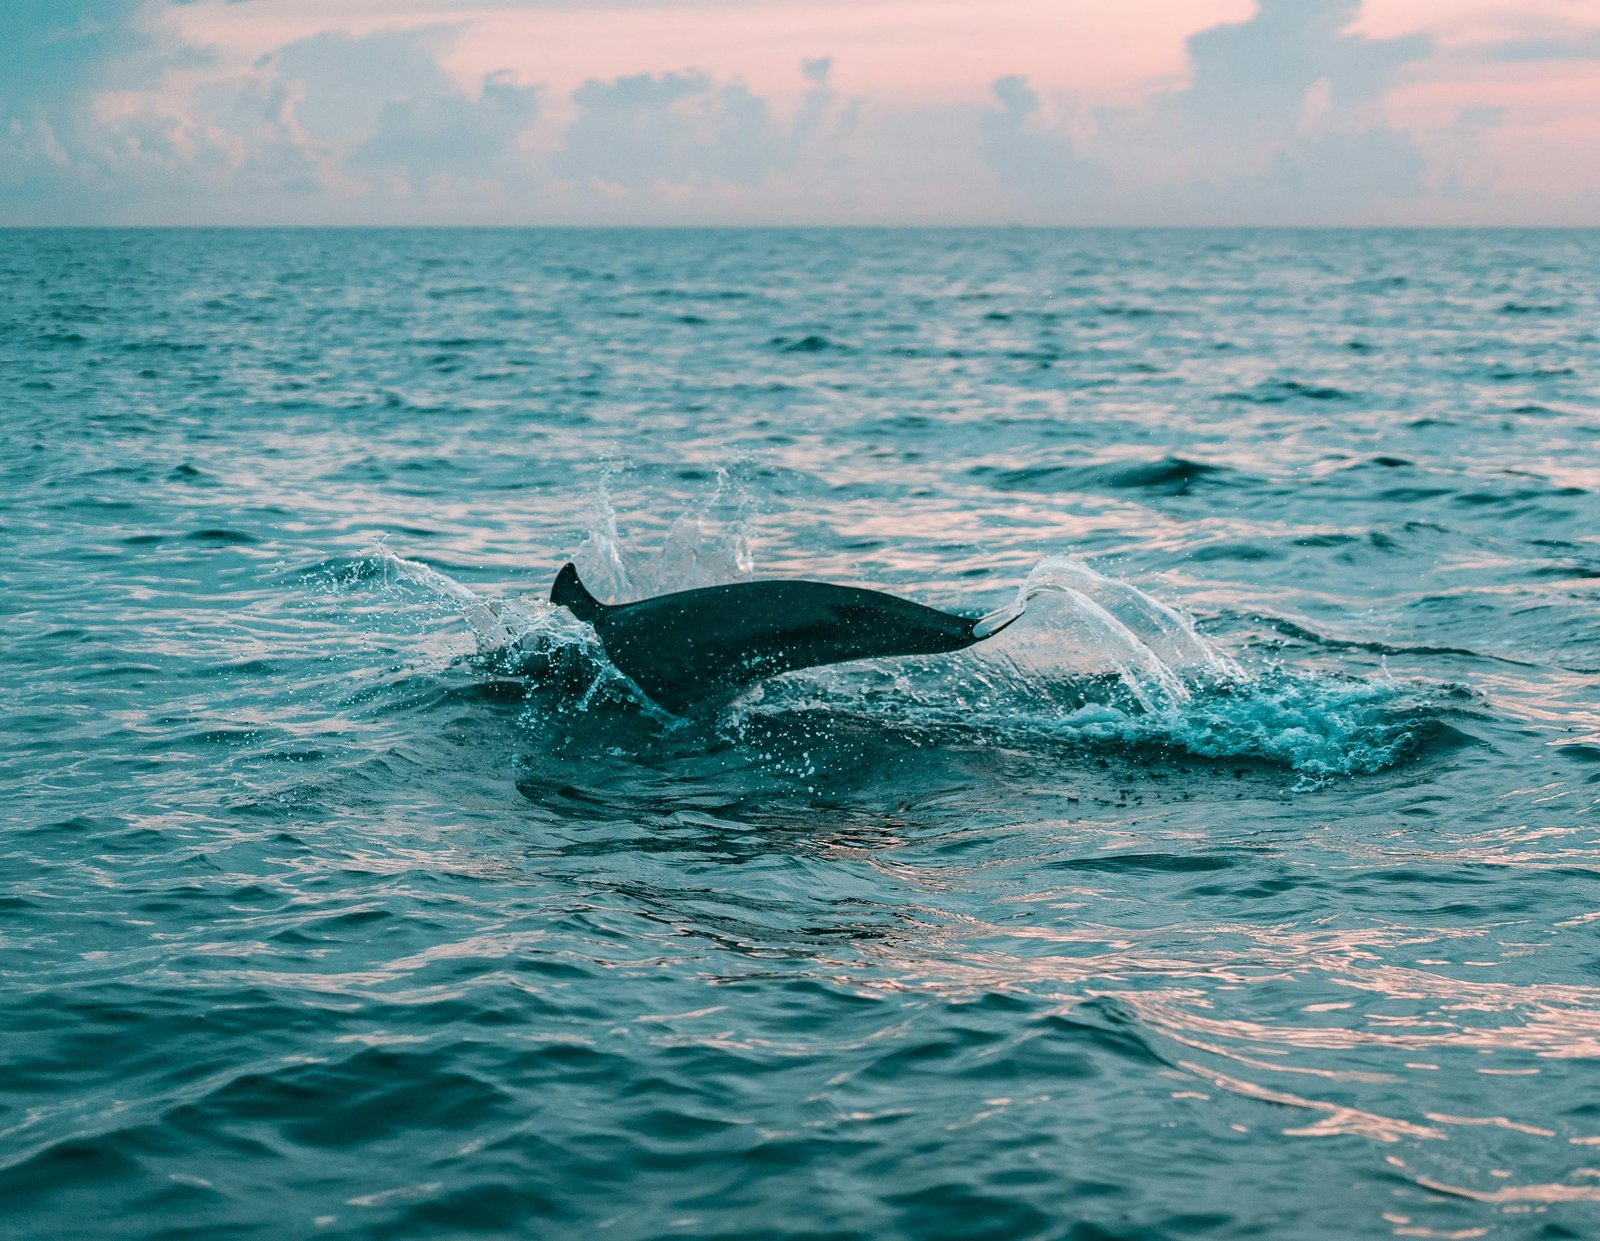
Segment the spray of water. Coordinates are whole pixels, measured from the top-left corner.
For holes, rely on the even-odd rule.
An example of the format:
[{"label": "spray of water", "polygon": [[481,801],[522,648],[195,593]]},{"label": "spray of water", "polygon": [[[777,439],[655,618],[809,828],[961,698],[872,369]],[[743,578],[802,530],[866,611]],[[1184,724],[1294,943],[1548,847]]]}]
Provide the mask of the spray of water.
[{"label": "spray of water", "polygon": [[749,491],[720,468],[711,497],[681,512],[669,527],[658,555],[629,553],[611,497],[609,473],[601,476],[594,500],[586,537],[574,556],[590,589],[602,599],[620,600],[751,579],[754,567],[751,515],[753,505]]},{"label": "spray of water", "polygon": [[[897,724],[936,731],[942,727],[977,728],[1011,744],[1030,738],[1088,746],[1178,751],[1197,756],[1262,761],[1294,769],[1309,781],[1391,767],[1412,748],[1420,715],[1398,683],[1265,670],[1250,674],[1198,632],[1192,618],[1124,581],[1104,575],[1075,557],[1056,555],[1038,562],[1009,604],[980,623],[996,635],[963,659],[840,666],[794,675],[755,689],[735,710],[746,719],[797,709],[894,712]],[[602,692],[621,699],[638,692],[610,665],[592,629],[540,599],[516,600],[481,594],[437,570],[379,547],[365,561],[389,587],[414,592],[460,613],[473,637],[475,660],[495,673],[564,687],[570,710],[585,711]],[[745,579],[753,573],[747,499],[723,477],[710,501],[673,521],[659,556],[629,555],[605,490],[597,497],[595,519],[576,559],[600,592],[617,598]]]},{"label": "spray of water", "polygon": [[1027,616],[1023,624],[1010,628],[985,650],[1020,677],[1027,679],[1114,673],[1141,712],[1154,713],[1175,709],[1190,701],[1196,689],[1238,682],[1242,675],[1236,663],[1199,635],[1191,619],[1126,582],[1102,575],[1075,558],[1059,555],[1043,559],[1028,575],[1011,606],[981,621],[979,632],[996,632],[1018,617]]},{"label": "spray of water", "polygon": [[1235,683],[1242,675],[1239,665],[1198,634],[1192,619],[1124,581],[1105,576],[1073,557],[1058,555],[1045,558],[1029,574],[1019,593],[1024,601],[1052,591],[1062,591],[1087,607],[1097,608],[1142,647],[1150,659],[1172,674],[1173,679],[1206,683]]}]

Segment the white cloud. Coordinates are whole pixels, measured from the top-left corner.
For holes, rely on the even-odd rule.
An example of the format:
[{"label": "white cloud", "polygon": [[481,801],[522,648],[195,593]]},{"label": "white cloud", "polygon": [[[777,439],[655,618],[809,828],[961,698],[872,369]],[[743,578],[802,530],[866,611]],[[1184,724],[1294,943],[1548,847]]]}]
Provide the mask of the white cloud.
[{"label": "white cloud", "polygon": [[840,102],[830,83],[831,61],[822,59],[803,62],[802,72],[810,85],[793,117],[786,121],[776,115],[769,101],[738,82],[718,83],[706,74],[692,71],[627,76],[607,82],[589,80],[572,95],[577,112],[550,164],[552,174],[577,186],[616,187],[644,195],[656,187],[757,189],[779,170],[791,168],[825,150],[834,150],[853,122],[850,106]]},{"label": "white cloud", "polygon": [[1124,154],[1124,184],[1166,186],[1172,199],[1188,208],[1198,222],[1340,222],[1361,219],[1373,206],[1416,198],[1425,162],[1413,136],[1388,124],[1383,115],[1383,101],[1403,66],[1425,59],[1431,47],[1423,38],[1371,39],[1349,32],[1360,11],[1360,0],[1260,0],[1252,18],[1203,30],[1188,39],[1191,76],[1187,86],[1157,95],[1139,112],[1110,119],[1106,143]]},{"label": "white cloud", "polygon": [[519,84],[511,73],[503,71],[487,75],[476,98],[455,90],[386,100],[373,131],[352,153],[348,164],[353,172],[386,171],[400,179],[411,192],[453,178],[504,183],[519,180],[518,172],[527,167],[517,152],[517,141],[533,120],[537,109],[537,89]]},{"label": "white cloud", "polygon": [[1070,210],[1102,202],[1113,181],[1104,165],[1082,157],[1071,137],[1060,128],[1042,124],[1040,99],[1023,78],[1009,75],[994,82],[993,91],[1000,107],[986,111],[980,121],[980,153],[1005,185],[1021,191],[1026,199],[1047,210]]}]

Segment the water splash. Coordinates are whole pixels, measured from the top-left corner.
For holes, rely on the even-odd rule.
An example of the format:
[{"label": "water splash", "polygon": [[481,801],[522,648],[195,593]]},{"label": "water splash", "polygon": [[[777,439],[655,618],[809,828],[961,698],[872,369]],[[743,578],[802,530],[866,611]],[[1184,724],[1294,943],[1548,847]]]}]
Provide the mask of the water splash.
[{"label": "water splash", "polygon": [[[733,481],[725,469],[718,469],[716,488],[705,505],[687,510],[676,518],[669,529],[654,574],[650,594],[750,580],[754,572],[754,555],[750,521],[752,502],[747,489]],[[723,516],[723,510],[731,509],[731,514]]]},{"label": "water splash", "polygon": [[[1199,633],[1191,617],[1132,586],[1065,555],[1041,560],[1020,587],[1012,604],[989,617],[996,625],[1018,620],[965,658],[945,661],[874,661],[812,670],[759,685],[733,707],[734,727],[798,711],[862,713],[896,723],[927,746],[974,730],[1003,744],[1110,748],[1128,754],[1182,753],[1196,758],[1244,761],[1288,768],[1306,788],[1331,778],[1381,771],[1403,760],[1437,722],[1437,713],[1414,689],[1387,678],[1371,681],[1270,668],[1251,674]],[[476,662],[494,675],[523,678],[532,690],[557,692],[568,714],[628,699],[651,715],[661,715],[609,662],[593,630],[544,600],[515,600],[480,594],[438,570],[380,547],[367,554],[372,576],[425,595],[462,616],[474,637]],[[680,516],[653,573],[678,590],[730,564],[748,569],[748,534],[717,530],[704,514]],[[617,567],[635,581],[618,543],[611,543]],[[597,539],[608,540],[613,524],[602,518]]]},{"label": "water splash", "polygon": [[715,488],[707,499],[684,509],[669,526],[658,553],[634,546],[621,530],[611,495],[611,473],[609,469],[598,480],[584,539],[573,556],[591,590],[602,599],[621,601],[680,590],[751,579],[754,569],[752,518],[754,503],[748,489],[725,469],[718,468]]},{"label": "water splash", "polygon": [[[1025,618],[978,653],[998,665],[998,675],[985,678],[977,705],[1014,730],[1019,726],[1016,704],[1032,702],[1036,712],[1020,726],[1081,745],[1172,751],[1209,759],[1241,759],[1286,767],[1300,774],[1302,787],[1333,777],[1382,771],[1402,760],[1434,725],[1436,713],[1413,689],[1386,677],[1372,681],[1267,668],[1252,674],[1200,634],[1192,618],[1127,582],[1102,574],[1075,558],[1058,554],[1040,561],[1022,585],[1012,609],[1026,608]],[[1114,678],[1114,691],[1093,693],[1095,676]]]},{"label": "water splash", "polygon": [[624,561],[616,511],[612,501],[610,487],[612,472],[608,465],[599,479],[591,504],[586,537],[572,558],[578,563],[589,586],[603,598],[617,599],[634,597],[633,579]]},{"label": "water splash", "polygon": [[1189,702],[1196,689],[1238,682],[1243,675],[1237,664],[1198,634],[1193,620],[1128,583],[1103,575],[1071,556],[1055,555],[1040,561],[1024,580],[1012,605],[984,621],[997,629],[1013,616],[1026,618],[979,651],[1005,668],[1014,679],[1029,683],[1114,674],[1138,711],[1149,714],[1173,710]]},{"label": "water splash", "polygon": [[1124,581],[1108,577],[1069,556],[1051,556],[1034,566],[1012,603],[984,620],[995,628],[1013,623],[963,658],[941,663],[911,660],[821,669],[776,681],[746,702],[749,710],[771,714],[796,709],[870,710],[915,723],[930,732],[963,735],[974,729],[1006,744],[1031,747],[1059,745],[1144,756],[1176,755],[1283,767],[1298,773],[1301,790],[1336,777],[1375,773],[1402,762],[1439,728],[1438,709],[1426,692],[1385,677],[1372,681],[1269,667],[1250,672],[1199,633],[1192,618]]},{"label": "water splash", "polygon": [[1199,635],[1193,619],[1123,580],[1107,577],[1071,556],[1059,555],[1046,557],[1031,571],[1018,594],[1023,602],[1051,591],[1060,591],[1096,608],[1117,623],[1118,630],[1131,636],[1156,663],[1176,676],[1218,684],[1238,681],[1243,674],[1238,664]]},{"label": "water splash", "polygon": [[1309,788],[1333,777],[1375,773],[1392,767],[1412,753],[1435,724],[1436,712],[1413,690],[1396,682],[1299,675],[1272,669],[1253,678],[1202,688],[1181,705],[1140,716],[1106,707],[1087,707],[1060,720],[1055,731],[1080,743],[1164,749],[1206,759],[1243,760],[1286,767],[1302,776],[1298,788]]},{"label": "water splash", "polygon": [[417,588],[458,610],[472,632],[478,655],[486,655],[503,649],[530,633],[557,610],[544,605],[515,603],[493,596],[481,595],[448,575],[421,562],[399,556],[381,544],[365,552],[364,558],[381,578],[385,586],[404,584]]}]

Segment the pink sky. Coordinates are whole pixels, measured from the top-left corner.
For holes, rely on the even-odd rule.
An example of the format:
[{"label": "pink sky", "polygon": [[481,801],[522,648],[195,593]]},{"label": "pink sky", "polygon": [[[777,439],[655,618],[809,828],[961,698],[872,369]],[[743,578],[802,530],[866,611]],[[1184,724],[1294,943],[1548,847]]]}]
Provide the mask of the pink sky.
[{"label": "pink sky", "polygon": [[[1042,88],[1113,103],[1185,74],[1185,38],[1207,27],[1249,19],[1256,0],[882,0],[775,0],[702,4],[600,4],[579,8],[517,4],[448,4],[425,0],[260,0],[243,4],[200,3],[174,13],[180,28],[237,62],[252,60],[285,44],[331,28],[358,34],[458,22],[465,30],[447,63],[467,81],[494,69],[511,68],[563,95],[587,79],[691,67],[743,79],[762,92],[793,90],[793,68],[799,57],[832,56],[852,88],[895,103],[956,101],[985,95],[992,79],[1008,74],[1027,76]],[[1477,4],[1455,0],[1366,0],[1351,31],[1382,38],[1421,33],[1434,37],[1447,55],[1503,39],[1600,34],[1600,0],[1510,0]],[[1499,93],[1542,90],[1548,106],[1573,121],[1594,120],[1600,89],[1596,60],[1503,65],[1455,64],[1439,81],[1455,92],[1452,103],[1503,102]]]},{"label": "pink sky", "polygon": [[[228,209],[338,218],[456,218],[513,222],[1113,222],[1600,223],[1600,0],[1263,0],[914,0],[516,0],[452,5],[435,0],[126,1],[143,25],[210,53],[205,63],[180,57],[137,89],[103,89],[92,102],[106,135],[77,135],[112,197],[117,176],[150,187],[188,160],[198,188],[160,208],[144,188],[137,211]],[[472,142],[490,120],[501,126],[477,163],[407,157],[406,141]],[[386,134],[346,132],[314,120],[359,87],[370,126],[391,103]],[[653,74],[641,91],[669,92],[667,74],[701,74],[676,97],[619,113],[618,79]],[[319,192],[274,203],[267,168],[295,163]],[[59,119],[30,153],[42,171],[73,157]],[[376,54],[398,31],[421,50],[385,77]],[[513,118],[485,94],[488,75],[521,91]],[[606,161],[606,148],[628,146],[653,160],[648,171]],[[327,58],[344,50],[368,68],[347,84]],[[321,35],[319,79],[292,50]],[[801,61],[830,60],[820,80],[802,76]],[[10,129],[29,155],[25,111]]]},{"label": "pink sky", "polygon": [[329,27],[361,33],[447,21],[468,27],[448,63],[468,80],[496,68],[513,67],[562,95],[589,79],[691,67],[742,78],[763,92],[794,90],[794,66],[800,57],[830,55],[845,72],[851,88],[894,102],[940,102],[984,96],[992,79],[1012,72],[1053,85],[1113,96],[1152,80],[1182,74],[1184,35],[1217,22],[1243,20],[1253,10],[1253,0],[1141,0],[1139,5],[1033,0],[818,0],[810,2],[534,9],[512,5],[395,4],[390,0],[333,0],[323,5],[201,6],[180,14],[184,27],[204,40],[249,59]]}]

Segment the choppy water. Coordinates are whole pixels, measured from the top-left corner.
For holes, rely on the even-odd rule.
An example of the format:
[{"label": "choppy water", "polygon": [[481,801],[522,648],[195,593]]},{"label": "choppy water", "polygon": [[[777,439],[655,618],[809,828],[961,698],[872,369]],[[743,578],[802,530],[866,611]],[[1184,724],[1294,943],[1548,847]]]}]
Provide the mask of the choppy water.
[{"label": "choppy water", "polygon": [[[0,1234],[22,1237],[1582,1237],[1600,1227],[1600,235],[1576,233],[255,232],[0,233],[0,580],[5,618],[0,683]],[[963,656],[833,669],[770,683],[715,717],[677,725],[640,707],[544,591],[567,554],[612,599],[754,575],[835,579],[977,614],[1042,585],[1013,629]]]}]

